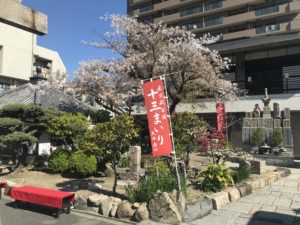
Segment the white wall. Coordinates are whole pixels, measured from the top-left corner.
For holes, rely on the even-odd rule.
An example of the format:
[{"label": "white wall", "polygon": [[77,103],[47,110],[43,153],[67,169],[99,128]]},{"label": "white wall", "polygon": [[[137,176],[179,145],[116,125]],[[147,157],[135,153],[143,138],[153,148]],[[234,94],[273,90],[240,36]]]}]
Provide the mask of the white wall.
[{"label": "white wall", "polygon": [[[256,96],[247,96],[242,98],[238,101],[227,102],[225,106],[226,112],[252,112],[254,108],[255,104],[259,104],[262,111],[263,109],[263,104],[261,100],[264,96],[262,95],[258,95]],[[280,103],[280,109],[282,110],[285,108],[290,108],[291,111],[300,111],[300,93],[294,93],[292,94],[272,94],[268,96],[271,98],[270,106],[272,111],[273,107],[273,103],[276,102]],[[187,111],[197,113],[216,113],[216,101],[203,100],[200,104],[195,104],[185,103],[179,104],[176,108],[176,112],[182,112]],[[134,114],[138,115],[139,114],[146,114],[144,106],[139,107],[139,110],[137,110],[137,106],[134,106]]]},{"label": "white wall", "polygon": [[0,22],[0,75],[13,78],[27,80],[35,73],[33,65],[34,61],[34,56],[38,55],[40,57],[52,61],[52,72],[54,73],[58,71],[58,70],[63,73],[67,71],[58,53],[49,49],[47,49],[37,45],[36,35],[18,28],[5,24]]},{"label": "white wall", "polygon": [[32,72],[33,57],[33,48],[36,43],[36,39],[34,34],[6,24],[0,22],[0,46],[2,46],[2,62],[0,63],[2,66],[2,70],[0,73],[0,75],[9,76],[19,79],[29,80]]},{"label": "white wall", "polygon": [[58,52],[36,45],[34,51],[34,55],[52,61],[52,73],[55,73],[59,71],[62,73],[66,72],[66,69],[64,64],[58,53]]}]

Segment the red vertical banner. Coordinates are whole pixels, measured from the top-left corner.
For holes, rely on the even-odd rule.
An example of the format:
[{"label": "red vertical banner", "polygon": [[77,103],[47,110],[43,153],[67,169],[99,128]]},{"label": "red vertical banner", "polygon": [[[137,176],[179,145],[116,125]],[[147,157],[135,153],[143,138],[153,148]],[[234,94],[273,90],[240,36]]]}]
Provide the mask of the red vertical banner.
[{"label": "red vertical banner", "polygon": [[168,108],[165,96],[164,85],[162,80],[153,80],[155,81],[148,82],[143,84],[143,89],[148,120],[153,156],[167,155],[172,153],[172,142],[170,134],[170,126],[168,116]]},{"label": "red vertical banner", "polygon": [[218,103],[216,104],[217,118],[217,131],[219,132],[223,132],[225,127],[226,127],[226,121],[225,104],[223,103]]}]

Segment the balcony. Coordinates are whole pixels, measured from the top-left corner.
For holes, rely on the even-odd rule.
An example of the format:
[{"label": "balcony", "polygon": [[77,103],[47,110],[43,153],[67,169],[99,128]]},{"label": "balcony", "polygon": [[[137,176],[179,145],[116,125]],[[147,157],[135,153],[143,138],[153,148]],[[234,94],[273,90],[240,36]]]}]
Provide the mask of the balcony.
[{"label": "balcony", "polygon": [[[257,29],[254,29],[256,28],[241,31],[229,33],[224,34],[223,36],[223,40],[227,40],[243,38],[258,36],[262,36],[268,34],[278,34],[283,33],[287,31],[290,31],[290,23],[288,22],[284,22],[286,23],[276,24],[273,29],[273,27],[268,27],[273,25],[265,26],[265,32],[263,32],[257,33]],[[298,30],[300,27],[300,23],[298,23]]]},{"label": "balcony", "polygon": [[153,9],[153,5],[149,5],[139,8],[139,13],[142,13],[150,11]]},{"label": "balcony", "polygon": [[273,13],[279,12],[279,6],[277,5],[272,5],[274,6],[264,7],[266,8],[257,9],[255,12],[255,16],[260,16]]},{"label": "balcony", "polygon": [[280,30],[280,25],[278,24],[274,24],[270,25],[266,25],[260,26],[256,28],[256,34],[259,34],[272,32]]},{"label": "balcony", "polygon": [[[200,16],[204,16],[225,12],[231,9],[240,7],[242,5],[247,5],[256,4],[264,2],[264,0],[225,0],[227,1],[222,1],[222,7],[217,6],[212,8],[207,6],[206,5],[207,11],[203,10],[203,11],[196,12],[193,14],[181,16],[180,13],[176,13],[169,15],[161,17],[155,19],[154,22],[155,23],[162,21],[165,23],[170,23],[170,22],[174,23],[192,19]],[[180,0],[171,0],[157,4],[154,5],[154,7],[153,11],[160,10],[168,8],[179,8],[183,6],[184,4],[188,5],[192,2],[197,2],[199,1],[192,0],[188,0],[184,1]],[[139,13],[135,14],[136,15]]]},{"label": "balcony", "polygon": [[151,2],[151,0],[130,0],[129,3],[130,6],[141,4],[147,2]]}]

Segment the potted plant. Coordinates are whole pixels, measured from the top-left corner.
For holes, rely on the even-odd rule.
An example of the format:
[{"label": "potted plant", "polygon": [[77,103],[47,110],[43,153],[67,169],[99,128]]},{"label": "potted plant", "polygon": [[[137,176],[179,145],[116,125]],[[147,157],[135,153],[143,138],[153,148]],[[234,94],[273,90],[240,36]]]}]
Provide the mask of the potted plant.
[{"label": "potted plant", "polygon": [[278,155],[279,153],[280,147],[282,147],[283,137],[283,136],[282,132],[280,128],[276,129],[275,129],[272,135],[272,139],[271,140],[273,148],[273,151],[274,155]]},{"label": "potted plant", "polygon": [[251,137],[251,145],[253,146],[252,148],[252,152],[254,153],[258,153],[259,147],[259,145],[261,145],[263,141],[263,137],[262,130],[258,128],[259,129],[256,129],[253,133]]}]

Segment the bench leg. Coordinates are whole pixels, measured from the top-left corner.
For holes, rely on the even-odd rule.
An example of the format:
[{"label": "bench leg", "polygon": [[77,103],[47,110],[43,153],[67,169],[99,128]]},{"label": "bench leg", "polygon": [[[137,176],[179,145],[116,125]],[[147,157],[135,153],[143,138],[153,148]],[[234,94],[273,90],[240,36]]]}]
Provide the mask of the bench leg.
[{"label": "bench leg", "polygon": [[60,209],[56,209],[54,215],[55,218],[59,218],[60,214]]}]

